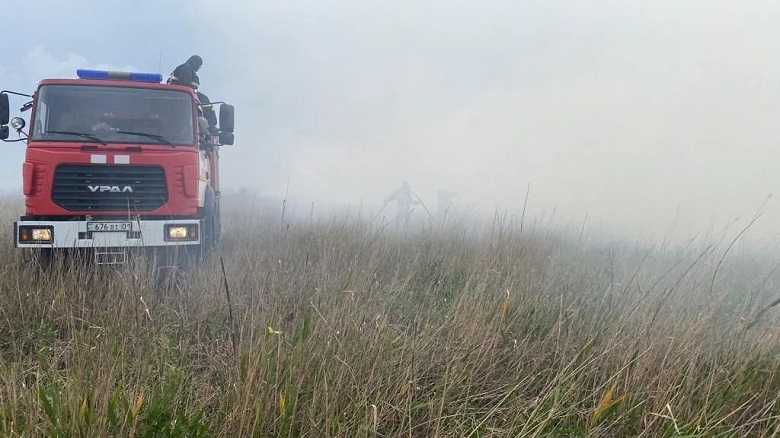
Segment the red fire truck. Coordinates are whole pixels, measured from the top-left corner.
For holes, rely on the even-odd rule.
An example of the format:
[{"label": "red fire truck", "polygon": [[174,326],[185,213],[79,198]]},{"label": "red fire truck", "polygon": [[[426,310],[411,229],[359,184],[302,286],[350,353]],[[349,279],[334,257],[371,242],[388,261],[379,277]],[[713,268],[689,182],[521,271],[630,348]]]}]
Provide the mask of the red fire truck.
[{"label": "red fire truck", "polygon": [[[132,250],[149,248],[165,251],[185,247],[198,253],[209,250],[220,238],[219,148],[234,143],[234,107],[224,102],[202,103],[193,89],[181,85],[165,84],[161,74],[91,70],[77,70],[77,79],[43,79],[32,95],[6,91],[0,92],[0,140],[25,142],[27,146],[22,171],[25,214],[14,223],[15,247],[33,249],[49,259],[57,252],[86,252],[98,264],[124,264]],[[20,112],[29,112],[29,125],[23,117],[10,118],[9,95],[24,99]],[[219,106],[218,127],[214,107]]]}]

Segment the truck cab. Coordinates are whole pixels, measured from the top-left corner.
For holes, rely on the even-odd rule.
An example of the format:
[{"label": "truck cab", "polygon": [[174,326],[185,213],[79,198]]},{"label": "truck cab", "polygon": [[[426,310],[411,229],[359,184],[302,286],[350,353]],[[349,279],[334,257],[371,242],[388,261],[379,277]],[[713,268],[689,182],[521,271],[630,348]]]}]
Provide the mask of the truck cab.
[{"label": "truck cab", "polygon": [[[22,171],[25,214],[14,223],[15,247],[43,250],[48,254],[64,248],[90,251],[98,264],[126,263],[129,250],[140,248],[171,248],[186,247],[209,250],[219,239],[219,148],[233,143],[234,111],[232,106],[223,102],[201,103],[196,92],[188,87],[163,83],[160,74],[78,70],[76,79],[44,79],[32,95],[0,92],[0,140],[23,141],[27,146]],[[29,130],[25,118],[15,117],[9,121],[9,94],[31,98],[21,106],[21,112],[29,112]],[[218,126],[210,126],[207,116],[220,103]],[[13,129],[19,139],[8,140]]]}]

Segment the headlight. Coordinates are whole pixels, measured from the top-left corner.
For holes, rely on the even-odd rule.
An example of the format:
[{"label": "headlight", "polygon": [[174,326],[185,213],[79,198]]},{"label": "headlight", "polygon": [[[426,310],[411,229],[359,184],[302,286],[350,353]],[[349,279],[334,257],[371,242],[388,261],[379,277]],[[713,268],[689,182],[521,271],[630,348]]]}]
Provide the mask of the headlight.
[{"label": "headlight", "polygon": [[51,239],[52,234],[51,229],[33,229],[32,232],[32,240],[43,241],[50,241]]},{"label": "headlight", "polygon": [[188,224],[186,225],[166,225],[165,230],[165,241],[198,241],[198,224]]},{"label": "headlight", "polygon": [[187,237],[187,228],[184,226],[173,226],[168,229],[168,237],[172,239],[183,239]]},{"label": "headlight", "polygon": [[52,243],[53,239],[53,227],[49,226],[35,227],[37,226],[19,226],[19,242],[24,243]]}]

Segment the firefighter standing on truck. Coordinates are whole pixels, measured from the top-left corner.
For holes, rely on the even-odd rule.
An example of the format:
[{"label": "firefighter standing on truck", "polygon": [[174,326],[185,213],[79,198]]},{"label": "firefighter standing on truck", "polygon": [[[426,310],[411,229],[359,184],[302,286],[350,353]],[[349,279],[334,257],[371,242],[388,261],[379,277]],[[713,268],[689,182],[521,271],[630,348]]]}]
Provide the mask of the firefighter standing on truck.
[{"label": "firefighter standing on truck", "polygon": [[197,75],[197,71],[201,68],[203,61],[201,57],[197,55],[193,55],[184,63],[175,68],[168,80],[168,84],[174,84],[185,85],[197,90],[199,87],[199,78]]},{"label": "firefighter standing on truck", "polygon": [[215,135],[218,131],[216,127],[217,123],[216,113],[210,105],[210,100],[206,95],[198,90],[200,85],[199,78],[197,74],[203,63],[202,58],[198,55],[192,55],[186,62],[176,67],[167,81],[170,84],[176,84],[188,86],[195,90],[199,100],[202,105],[202,114],[208,123],[207,129],[202,130]]}]

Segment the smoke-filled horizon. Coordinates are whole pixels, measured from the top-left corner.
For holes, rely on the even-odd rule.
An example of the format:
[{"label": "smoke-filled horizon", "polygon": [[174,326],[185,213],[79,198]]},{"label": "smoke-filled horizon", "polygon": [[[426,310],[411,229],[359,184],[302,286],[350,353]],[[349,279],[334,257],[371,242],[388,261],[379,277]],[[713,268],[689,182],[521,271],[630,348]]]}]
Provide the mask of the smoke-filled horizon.
[{"label": "smoke-filled horizon", "polygon": [[[438,189],[457,191],[459,205],[485,212],[496,210],[521,211],[529,188],[527,215],[537,218],[554,213],[565,224],[587,219],[618,235],[629,236],[663,236],[670,232],[680,240],[731,224],[735,231],[763,210],[751,232],[766,239],[775,238],[780,206],[771,195],[780,182],[774,166],[780,154],[774,120],[780,109],[780,63],[775,55],[780,5],[769,1],[616,2],[510,1],[485,2],[402,1],[371,4],[364,2],[192,2],[121,11],[125,7],[91,2],[92,19],[53,4],[39,18],[54,25],[37,36],[31,27],[18,28],[19,42],[0,62],[0,87],[31,89],[40,77],[73,76],[77,67],[99,66],[168,72],[195,52],[206,61],[200,73],[203,90],[212,98],[236,104],[236,145],[222,148],[223,183],[227,188],[252,187],[262,194],[330,204],[363,204],[377,206],[405,180],[434,209]],[[0,186],[19,186],[22,146],[8,144]],[[94,34],[111,31],[111,35],[137,33],[136,37],[86,38],[79,33],[91,26]]]}]

